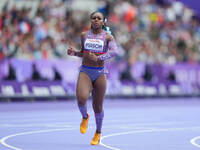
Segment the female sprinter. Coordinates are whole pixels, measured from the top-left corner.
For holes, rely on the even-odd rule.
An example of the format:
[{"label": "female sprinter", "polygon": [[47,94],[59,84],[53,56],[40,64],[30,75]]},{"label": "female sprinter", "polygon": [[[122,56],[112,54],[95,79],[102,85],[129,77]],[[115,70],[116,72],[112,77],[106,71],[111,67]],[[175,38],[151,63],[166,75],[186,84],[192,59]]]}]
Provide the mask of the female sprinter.
[{"label": "female sprinter", "polygon": [[87,130],[89,115],[87,112],[87,105],[86,103],[91,92],[92,93],[93,109],[95,114],[96,126],[96,131],[94,136],[91,142],[92,145],[98,145],[100,140],[101,135],[101,131],[104,114],[103,107],[103,102],[106,90],[106,71],[104,67],[104,61],[112,57],[116,56],[117,52],[117,46],[113,37],[113,36],[104,30],[105,26],[105,19],[104,15],[100,12],[93,12],[90,16],[91,24],[91,28],[89,31],[81,33],[81,44],[82,48],[81,51],[77,51],[73,48],[69,46],[68,52],[67,50],[68,55],[82,57],[82,66],[81,66],[77,84],[76,94],[78,102],[78,106],[82,116],[82,121],[80,125],[80,132],[84,134]]}]

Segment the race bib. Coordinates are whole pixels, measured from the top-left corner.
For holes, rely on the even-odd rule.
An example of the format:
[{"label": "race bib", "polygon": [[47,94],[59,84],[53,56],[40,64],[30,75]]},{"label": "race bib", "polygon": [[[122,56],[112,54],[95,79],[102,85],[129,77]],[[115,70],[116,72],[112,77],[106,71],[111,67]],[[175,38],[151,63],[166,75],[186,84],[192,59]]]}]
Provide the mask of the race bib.
[{"label": "race bib", "polygon": [[99,39],[86,39],[84,44],[84,48],[87,50],[89,50],[93,52],[103,52],[104,42],[103,40]]}]

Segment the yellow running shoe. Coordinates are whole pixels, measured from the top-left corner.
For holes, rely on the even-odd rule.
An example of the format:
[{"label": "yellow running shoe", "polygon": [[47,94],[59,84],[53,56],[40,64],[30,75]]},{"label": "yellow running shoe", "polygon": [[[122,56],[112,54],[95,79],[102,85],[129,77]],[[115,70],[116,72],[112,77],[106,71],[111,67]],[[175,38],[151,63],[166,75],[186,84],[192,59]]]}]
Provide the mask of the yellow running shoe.
[{"label": "yellow running shoe", "polygon": [[98,145],[100,141],[101,133],[96,133],[95,131],[95,134],[91,142],[91,145]]},{"label": "yellow running shoe", "polygon": [[82,121],[80,125],[80,132],[83,134],[87,132],[88,122],[89,118],[89,114],[87,118],[88,119],[82,118]]}]

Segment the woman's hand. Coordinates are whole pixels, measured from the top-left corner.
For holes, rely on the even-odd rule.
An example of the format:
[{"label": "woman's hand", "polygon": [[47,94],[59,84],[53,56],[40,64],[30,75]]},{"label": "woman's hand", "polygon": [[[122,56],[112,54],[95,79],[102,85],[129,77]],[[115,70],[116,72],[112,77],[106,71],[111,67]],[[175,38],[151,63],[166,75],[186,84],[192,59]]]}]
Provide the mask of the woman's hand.
[{"label": "woman's hand", "polygon": [[70,45],[67,51],[67,54],[71,56],[75,56],[75,49],[72,47]]},{"label": "woman's hand", "polygon": [[97,62],[98,60],[98,56],[97,56],[93,53],[89,52],[88,57],[89,59],[94,61]]}]

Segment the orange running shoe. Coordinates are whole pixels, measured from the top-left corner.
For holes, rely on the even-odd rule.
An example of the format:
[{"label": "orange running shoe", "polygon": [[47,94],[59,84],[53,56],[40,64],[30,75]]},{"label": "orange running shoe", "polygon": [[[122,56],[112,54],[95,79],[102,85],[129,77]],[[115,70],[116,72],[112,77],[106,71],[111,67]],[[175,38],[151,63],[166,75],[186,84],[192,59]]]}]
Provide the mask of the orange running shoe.
[{"label": "orange running shoe", "polygon": [[80,131],[83,135],[84,134],[87,132],[88,123],[89,117],[89,114],[87,118],[88,119],[82,118],[82,121],[80,125]]},{"label": "orange running shoe", "polygon": [[95,131],[95,134],[91,142],[91,145],[98,145],[100,141],[101,133],[96,133]]}]

